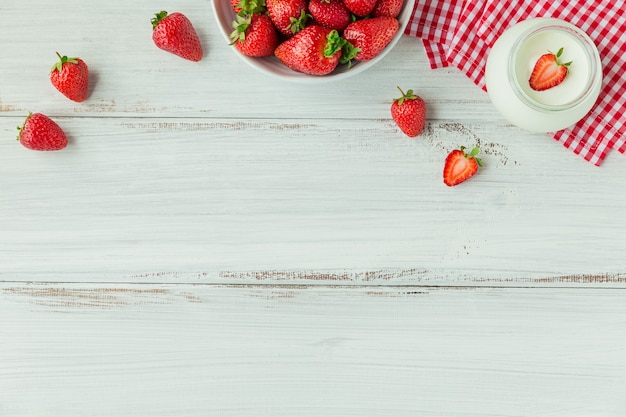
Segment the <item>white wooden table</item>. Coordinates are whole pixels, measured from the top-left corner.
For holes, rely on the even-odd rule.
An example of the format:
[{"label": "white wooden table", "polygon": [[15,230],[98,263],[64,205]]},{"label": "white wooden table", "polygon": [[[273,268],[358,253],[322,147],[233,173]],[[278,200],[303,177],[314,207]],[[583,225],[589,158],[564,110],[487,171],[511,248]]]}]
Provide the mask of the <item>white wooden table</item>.
[{"label": "white wooden table", "polygon": [[[381,63],[345,82],[312,86],[280,83],[243,65],[220,36],[208,1],[105,1],[2,0],[0,7],[0,395],[0,417],[45,416],[230,416],[599,417],[626,415],[626,158],[613,152],[601,167],[591,166],[545,135],[526,133],[504,122],[483,93],[455,69],[431,71],[418,40],[406,36]],[[159,50],[152,44],[150,17],[160,9],[185,12],[200,33],[206,56],[194,64]],[[93,77],[91,97],[82,104],[70,102],[52,88],[47,75],[57,52],[84,58]],[[27,112],[43,112],[57,121],[71,138],[69,147],[53,154],[28,151],[13,140]],[[415,89],[429,103],[429,122],[423,136],[409,140],[392,123],[388,109],[398,86]],[[446,153],[460,145],[481,147],[485,168],[469,181],[451,189],[440,177]]]}]

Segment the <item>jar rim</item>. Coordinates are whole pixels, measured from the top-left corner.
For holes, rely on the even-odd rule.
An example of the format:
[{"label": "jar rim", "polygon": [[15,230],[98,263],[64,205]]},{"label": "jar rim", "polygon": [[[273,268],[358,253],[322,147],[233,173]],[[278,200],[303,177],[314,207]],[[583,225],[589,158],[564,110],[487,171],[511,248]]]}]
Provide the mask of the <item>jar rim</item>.
[{"label": "jar rim", "polygon": [[[549,19],[555,21],[546,25],[545,22],[539,22],[529,28],[519,36],[511,49],[508,66],[509,79],[514,91],[518,98],[532,107],[538,110],[547,111],[561,111],[574,107],[582,102],[593,92],[595,81],[601,66],[597,61],[596,52],[596,47],[586,33],[572,25],[566,25],[557,21],[557,19]],[[516,64],[519,51],[526,41],[539,34],[550,30],[557,30],[570,36],[580,45],[586,56],[590,75],[588,79],[587,84],[578,96],[566,103],[560,104],[549,104],[543,103],[535,99],[525,92],[516,73]]]}]

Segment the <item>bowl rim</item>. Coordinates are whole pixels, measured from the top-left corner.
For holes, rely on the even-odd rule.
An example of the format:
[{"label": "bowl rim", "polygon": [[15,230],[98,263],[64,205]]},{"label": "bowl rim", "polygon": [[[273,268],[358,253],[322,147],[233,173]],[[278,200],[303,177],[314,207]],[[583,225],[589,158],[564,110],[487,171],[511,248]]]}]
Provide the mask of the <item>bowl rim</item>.
[{"label": "bowl rim", "polygon": [[[368,61],[362,62],[356,62],[352,64],[351,68],[347,68],[321,76],[306,74],[295,71],[285,66],[275,57],[265,57],[259,58],[246,56],[230,45],[230,40],[229,36],[232,29],[231,25],[236,16],[229,1],[227,0],[211,0],[211,7],[215,18],[220,30],[221,34],[235,54],[251,67],[271,77],[276,79],[308,84],[317,84],[335,81],[347,78],[362,72],[370,68],[383,59],[388,52],[398,43],[404,32],[410,20],[416,0],[404,0],[403,6],[397,18],[399,23],[398,32],[391,41],[379,55]],[[276,66],[280,65],[281,71],[280,73],[273,70],[266,65],[262,65],[263,61],[271,63]],[[227,13],[223,12],[225,8]]]}]

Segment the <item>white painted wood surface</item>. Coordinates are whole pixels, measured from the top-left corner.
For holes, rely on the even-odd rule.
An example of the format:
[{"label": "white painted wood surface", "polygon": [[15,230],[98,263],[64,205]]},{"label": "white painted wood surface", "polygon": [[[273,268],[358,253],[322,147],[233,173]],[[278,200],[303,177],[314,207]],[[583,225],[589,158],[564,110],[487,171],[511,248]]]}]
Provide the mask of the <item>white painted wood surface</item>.
[{"label": "white painted wood surface", "polygon": [[[241,64],[219,34],[208,1],[110,1],[95,5],[81,0],[0,2],[0,186],[0,416],[434,416],[512,416],[605,417],[626,415],[626,195],[622,192],[626,168],[624,156],[612,153],[601,167],[593,167],[546,136],[526,133],[503,122],[482,92],[453,69],[430,71],[419,41],[405,37],[379,65],[345,82],[314,87],[275,82]],[[184,12],[196,25],[207,54],[200,63],[191,63],[156,49],[150,37],[152,14],[161,9]],[[70,147],[58,153],[37,153],[24,149],[12,139],[28,110],[44,112],[58,121],[70,138]],[[47,74],[57,52],[80,56],[89,64],[94,81],[89,99],[80,105],[66,100],[49,83]],[[389,107],[397,85],[417,90],[429,104],[429,123],[422,137],[405,138],[390,120]],[[480,144],[486,167],[469,182],[450,189],[441,182],[443,159],[452,148]]]},{"label": "white painted wood surface", "polygon": [[626,336],[625,295],[623,290],[536,289],[395,287],[305,287],[174,285],[3,284],[0,293],[9,300],[1,305],[2,320],[21,325],[2,325],[4,338],[0,399],[2,415],[66,415],[227,416],[485,416],[623,416],[626,362],[622,347]]}]

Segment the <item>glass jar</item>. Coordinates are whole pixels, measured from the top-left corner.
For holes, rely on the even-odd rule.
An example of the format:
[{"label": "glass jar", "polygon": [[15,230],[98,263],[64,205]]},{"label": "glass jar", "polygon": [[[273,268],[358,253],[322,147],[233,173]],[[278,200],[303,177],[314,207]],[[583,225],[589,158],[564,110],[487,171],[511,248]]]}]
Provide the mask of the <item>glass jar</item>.
[{"label": "glass jar", "polygon": [[[590,111],[598,97],[602,82],[602,67],[597,48],[587,34],[574,25],[559,19],[549,18],[533,18],[518,23],[504,32],[494,44],[488,56],[485,74],[488,94],[493,104],[504,117],[513,124],[526,130],[537,132],[553,132],[571,126],[581,119]],[[563,48],[559,61],[563,63],[570,62],[567,75],[561,84],[543,91],[536,91],[531,88],[529,82],[533,67],[541,55],[551,52],[555,53]]]}]

